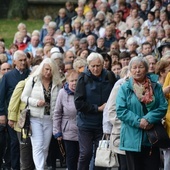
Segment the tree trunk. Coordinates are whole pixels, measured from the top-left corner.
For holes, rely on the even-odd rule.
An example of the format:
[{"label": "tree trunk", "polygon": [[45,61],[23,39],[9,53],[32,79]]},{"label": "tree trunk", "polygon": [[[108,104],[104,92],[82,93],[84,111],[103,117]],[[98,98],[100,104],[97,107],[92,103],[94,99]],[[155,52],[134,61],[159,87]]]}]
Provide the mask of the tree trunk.
[{"label": "tree trunk", "polygon": [[17,18],[22,19],[27,19],[27,12],[28,0],[10,0],[9,8],[8,13],[8,18],[11,19]]}]

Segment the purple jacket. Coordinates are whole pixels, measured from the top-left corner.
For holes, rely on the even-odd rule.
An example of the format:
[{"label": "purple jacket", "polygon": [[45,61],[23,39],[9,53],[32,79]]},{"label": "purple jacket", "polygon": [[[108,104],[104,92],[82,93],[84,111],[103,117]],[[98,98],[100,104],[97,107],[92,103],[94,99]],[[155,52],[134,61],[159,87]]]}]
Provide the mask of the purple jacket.
[{"label": "purple jacket", "polygon": [[73,94],[69,94],[63,87],[59,92],[56,103],[54,111],[53,120],[53,134],[55,138],[62,136],[64,140],[77,141],[78,141],[78,130],[76,122],[76,117],[77,111],[75,107],[74,100],[74,96]]}]

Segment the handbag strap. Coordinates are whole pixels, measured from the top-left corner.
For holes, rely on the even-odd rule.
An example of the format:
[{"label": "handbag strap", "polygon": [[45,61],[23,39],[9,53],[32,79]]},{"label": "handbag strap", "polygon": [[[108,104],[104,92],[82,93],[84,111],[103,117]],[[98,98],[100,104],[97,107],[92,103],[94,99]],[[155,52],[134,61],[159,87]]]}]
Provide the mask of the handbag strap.
[{"label": "handbag strap", "polygon": [[[33,89],[35,82],[34,78],[35,80],[35,77],[33,77],[32,82],[32,89]],[[27,99],[26,107],[25,107],[26,109],[29,105],[29,96]]]},{"label": "handbag strap", "polygon": [[[109,139],[106,134],[103,134],[101,141],[99,144],[99,148],[101,148],[101,146],[104,141],[105,136],[106,136],[106,140],[108,144],[109,143]],[[106,147],[109,148],[109,146]]]}]

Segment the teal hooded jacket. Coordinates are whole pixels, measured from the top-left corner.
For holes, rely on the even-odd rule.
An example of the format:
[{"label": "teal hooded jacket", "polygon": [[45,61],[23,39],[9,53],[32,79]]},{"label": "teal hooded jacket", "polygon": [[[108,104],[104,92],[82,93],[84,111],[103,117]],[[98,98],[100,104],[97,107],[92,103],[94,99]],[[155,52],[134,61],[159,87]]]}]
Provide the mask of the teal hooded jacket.
[{"label": "teal hooded jacket", "polygon": [[143,118],[147,120],[148,122],[152,124],[157,123],[165,116],[167,108],[167,101],[164,96],[161,85],[156,82],[154,78],[149,76],[148,78],[151,80],[152,87],[155,99],[153,106],[150,109],[147,114],[143,112],[143,107],[141,103],[134,92],[133,87],[133,78],[131,78],[124,83],[120,88],[117,96],[116,103],[116,110],[118,118],[121,120],[122,124],[121,125],[120,144],[119,148],[122,150],[129,151],[141,152],[141,146],[150,146],[150,144],[146,134],[146,131],[140,128],[140,119]]}]

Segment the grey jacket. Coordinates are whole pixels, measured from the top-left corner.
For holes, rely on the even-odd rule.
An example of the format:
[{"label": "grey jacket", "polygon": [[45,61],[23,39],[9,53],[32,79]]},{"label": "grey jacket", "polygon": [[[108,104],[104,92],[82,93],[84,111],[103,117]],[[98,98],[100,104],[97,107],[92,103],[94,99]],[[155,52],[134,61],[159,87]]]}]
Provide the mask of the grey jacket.
[{"label": "grey jacket", "polygon": [[70,94],[68,94],[64,88],[59,91],[59,95],[58,95],[54,111],[53,120],[53,134],[55,138],[62,136],[64,140],[77,141],[78,141],[78,129],[76,123],[76,117],[77,111],[75,107],[74,100],[74,95]]}]

